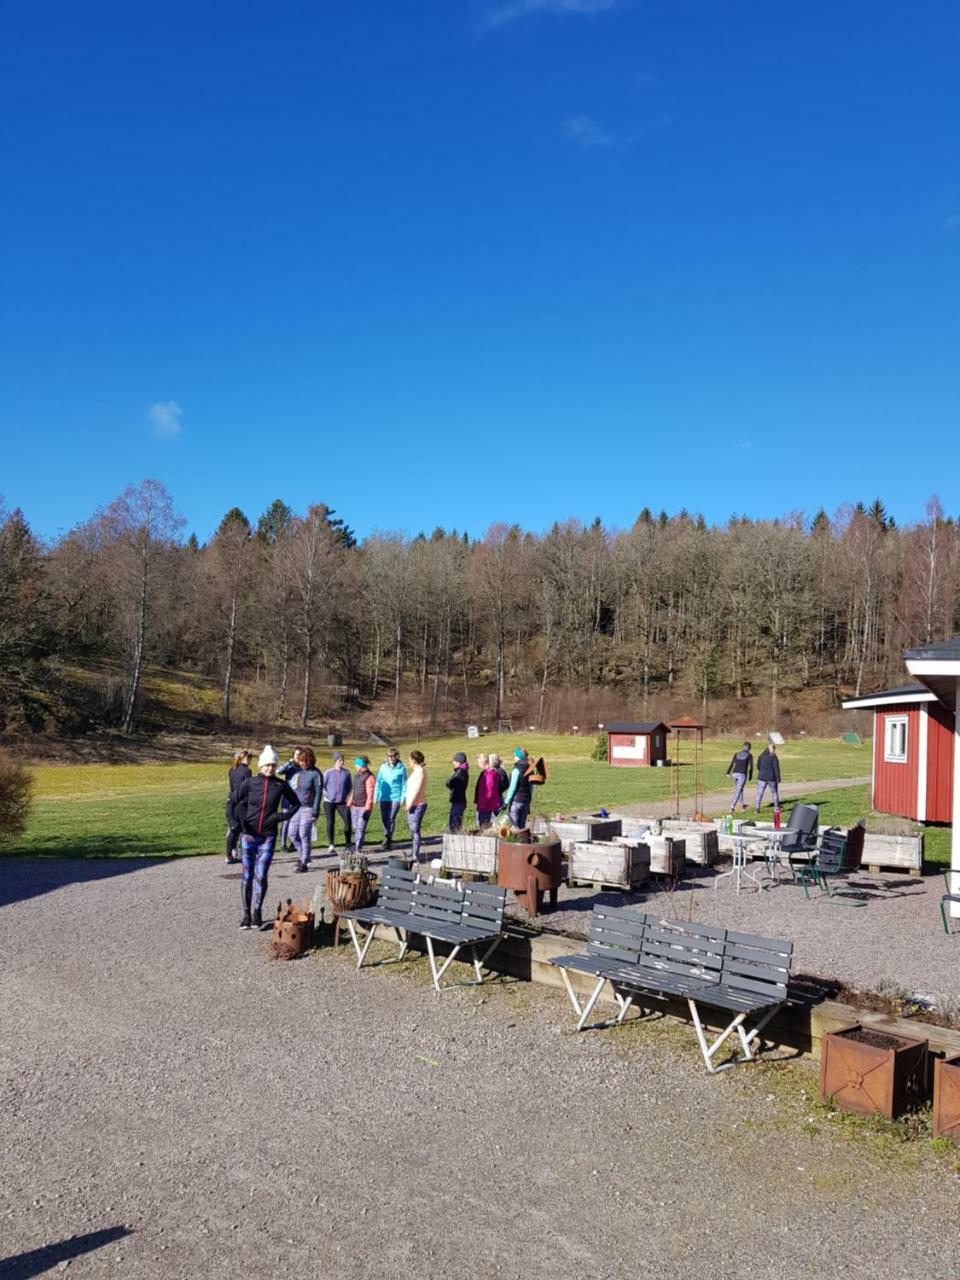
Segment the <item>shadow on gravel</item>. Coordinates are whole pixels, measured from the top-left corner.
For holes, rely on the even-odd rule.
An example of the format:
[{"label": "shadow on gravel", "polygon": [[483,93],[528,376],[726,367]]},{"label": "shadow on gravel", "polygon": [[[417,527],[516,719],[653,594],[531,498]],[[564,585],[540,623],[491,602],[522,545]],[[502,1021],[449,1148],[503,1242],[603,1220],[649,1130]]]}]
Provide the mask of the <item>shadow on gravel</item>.
[{"label": "shadow on gravel", "polygon": [[73,1237],[61,1242],[0,1259],[0,1280],[26,1280],[39,1275],[62,1262],[66,1262],[132,1234],[127,1227],[116,1226]]},{"label": "shadow on gravel", "polygon": [[[168,860],[164,858],[126,857],[111,856],[104,845],[111,845],[112,841],[97,840],[100,855],[92,853],[55,857],[19,857],[8,855],[0,856],[0,907],[52,892],[67,885],[110,878],[160,865]],[[0,1263],[0,1278],[4,1274]]]}]

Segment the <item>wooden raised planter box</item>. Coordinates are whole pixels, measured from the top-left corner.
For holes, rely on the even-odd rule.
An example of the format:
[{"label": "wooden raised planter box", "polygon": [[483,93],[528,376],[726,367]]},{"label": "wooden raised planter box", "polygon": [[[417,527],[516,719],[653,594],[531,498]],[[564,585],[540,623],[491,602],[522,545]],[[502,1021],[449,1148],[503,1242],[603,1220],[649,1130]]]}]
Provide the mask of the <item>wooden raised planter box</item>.
[{"label": "wooden raised planter box", "polygon": [[586,883],[599,887],[612,887],[628,891],[649,882],[651,851],[646,844],[621,838],[610,841],[576,842],[567,855],[567,875],[569,884]]},{"label": "wooden raised planter box", "polygon": [[717,861],[722,847],[719,841],[716,825],[710,822],[696,822],[691,819],[680,818],[622,817],[622,835],[645,842],[650,837],[670,837],[685,840],[686,859],[695,864],[709,866]]},{"label": "wooden raised planter box", "polygon": [[698,865],[711,866],[719,859],[719,848],[718,833],[712,824],[672,819],[664,819],[662,825],[663,834],[684,838],[686,849],[686,860]]},{"label": "wooden raised planter box", "polygon": [[497,852],[498,840],[496,836],[461,833],[444,833],[441,860],[443,869],[454,874],[474,874],[495,877],[497,869]]},{"label": "wooden raised planter box", "polygon": [[820,1100],[831,1100],[842,1110],[866,1115],[879,1114],[892,1119],[923,1104],[926,1092],[928,1044],[926,1040],[913,1039],[859,1023],[825,1035],[821,1048]]},{"label": "wooden raised planter box", "polygon": [[630,838],[642,840],[646,839],[647,834],[661,834],[662,820],[658,818],[625,816],[620,818],[621,830],[618,834]]},{"label": "wooden raised planter box", "polygon": [[611,817],[602,818],[598,815],[574,815],[569,818],[550,820],[545,827],[538,823],[534,831],[539,834],[543,830],[550,830],[559,840],[565,853],[570,851],[574,843],[584,842],[608,841],[622,834],[620,818]]},{"label": "wooden raised planter box", "polygon": [[946,1137],[960,1146],[960,1054],[936,1060],[934,1066],[934,1080],[932,1122],[932,1135]]},{"label": "wooden raised planter box", "polygon": [[886,835],[866,832],[862,857],[862,865],[871,870],[885,868],[906,871],[911,875],[918,876],[922,875],[923,857],[923,836]]},{"label": "wooden raised planter box", "polygon": [[[672,879],[680,879],[684,874],[686,857],[684,840],[665,835],[655,835],[649,833],[642,838],[642,843],[648,847],[650,854],[650,874],[666,876]],[[616,843],[634,843],[634,837],[619,837]]]}]

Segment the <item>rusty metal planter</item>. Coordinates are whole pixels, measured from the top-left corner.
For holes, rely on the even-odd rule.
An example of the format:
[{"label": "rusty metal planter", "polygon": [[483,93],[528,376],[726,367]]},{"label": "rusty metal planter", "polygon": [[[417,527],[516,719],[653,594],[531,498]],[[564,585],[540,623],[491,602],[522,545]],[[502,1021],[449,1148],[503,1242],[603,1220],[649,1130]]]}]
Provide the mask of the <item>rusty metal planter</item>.
[{"label": "rusty metal planter", "polygon": [[892,1119],[922,1104],[926,1090],[928,1045],[926,1040],[916,1040],[857,1023],[824,1036],[821,1053],[820,1100],[831,1100],[843,1110],[866,1115],[879,1114]]},{"label": "rusty metal planter", "polygon": [[934,1136],[944,1136],[960,1146],[960,1054],[940,1060],[936,1060],[934,1064],[933,1106],[932,1113],[932,1129]]},{"label": "rusty metal planter", "polygon": [[550,892],[550,906],[555,909],[562,876],[562,850],[560,841],[515,843],[500,839],[497,852],[497,885],[513,890],[519,904],[533,917],[538,917],[544,893]]},{"label": "rusty metal planter", "polygon": [[313,912],[302,906],[294,906],[289,899],[285,908],[281,901],[273,927],[272,944],[276,957],[287,960],[298,958],[306,952],[314,938],[314,917]]}]

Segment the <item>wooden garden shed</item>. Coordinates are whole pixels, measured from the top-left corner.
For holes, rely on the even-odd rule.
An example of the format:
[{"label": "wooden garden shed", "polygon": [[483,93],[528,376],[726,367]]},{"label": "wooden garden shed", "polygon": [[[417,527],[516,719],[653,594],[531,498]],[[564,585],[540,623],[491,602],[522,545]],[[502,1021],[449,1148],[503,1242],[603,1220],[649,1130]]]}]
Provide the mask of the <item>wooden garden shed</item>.
[{"label": "wooden garden shed", "polygon": [[667,760],[667,734],[671,731],[664,722],[616,722],[606,725],[608,748],[608,765],[622,767],[640,767],[654,765]]},{"label": "wooden garden shed", "polygon": [[842,707],[851,710],[872,710],[874,719],[871,785],[872,806],[877,812],[893,814],[921,822],[948,823],[952,821],[953,765],[955,726],[954,715],[925,684],[912,684],[846,700]]}]

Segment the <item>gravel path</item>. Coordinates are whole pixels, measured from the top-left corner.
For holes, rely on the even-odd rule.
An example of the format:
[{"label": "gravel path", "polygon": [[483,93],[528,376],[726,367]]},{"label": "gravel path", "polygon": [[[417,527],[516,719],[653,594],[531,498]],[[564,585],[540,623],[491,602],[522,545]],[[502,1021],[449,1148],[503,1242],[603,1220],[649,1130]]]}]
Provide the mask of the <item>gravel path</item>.
[{"label": "gravel path", "polygon": [[[937,1280],[957,1275],[955,1161],[929,1149],[843,1133],[821,1113],[809,1122],[813,1068],[802,1061],[706,1076],[688,1029],[639,1023],[611,1032],[576,1035],[562,993],[506,981],[434,995],[421,960],[357,975],[345,948],[284,965],[268,960],[266,937],[237,930],[237,885],[212,858],[165,862],[2,861],[0,1007],[0,1278],[48,1275],[159,1277],[409,1277],[621,1280],[651,1273],[664,1278],[791,1277],[922,1275]],[[295,877],[285,861],[274,870],[271,897],[312,889],[313,877]]]},{"label": "gravel path", "polygon": [[[784,783],[780,785],[779,792],[781,799],[790,799],[816,794],[820,792],[847,788],[868,783],[869,776],[805,782]],[[617,806],[617,813],[647,817],[668,817],[676,812],[673,799],[651,803],[641,802]],[[707,814],[719,814],[728,808],[732,789],[703,795],[701,811]],[[685,796],[681,803],[681,811],[688,816],[692,813],[693,803]],[[747,787],[746,797],[751,803],[746,806],[751,807],[755,790],[752,783]],[[768,816],[773,813],[769,801],[766,807]]]}]

